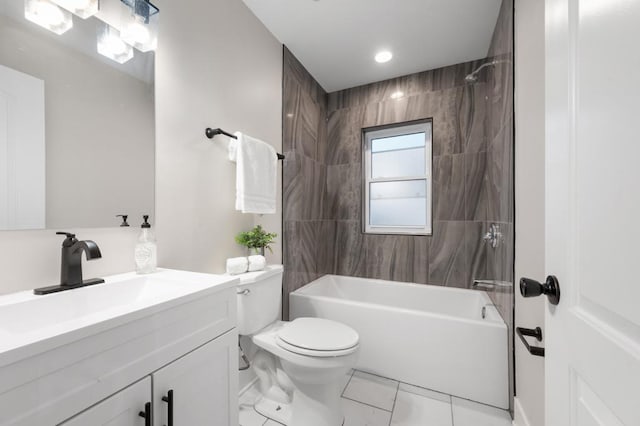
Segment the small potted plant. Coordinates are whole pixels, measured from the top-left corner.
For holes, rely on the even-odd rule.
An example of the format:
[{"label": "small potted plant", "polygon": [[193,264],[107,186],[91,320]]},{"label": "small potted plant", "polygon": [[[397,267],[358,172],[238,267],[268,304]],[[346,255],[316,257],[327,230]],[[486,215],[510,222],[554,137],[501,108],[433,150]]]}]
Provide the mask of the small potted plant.
[{"label": "small potted plant", "polygon": [[272,254],[271,244],[278,235],[275,233],[269,233],[264,230],[261,225],[257,225],[249,231],[239,233],[235,238],[237,243],[248,248],[250,254],[254,253],[264,255],[266,247]]}]

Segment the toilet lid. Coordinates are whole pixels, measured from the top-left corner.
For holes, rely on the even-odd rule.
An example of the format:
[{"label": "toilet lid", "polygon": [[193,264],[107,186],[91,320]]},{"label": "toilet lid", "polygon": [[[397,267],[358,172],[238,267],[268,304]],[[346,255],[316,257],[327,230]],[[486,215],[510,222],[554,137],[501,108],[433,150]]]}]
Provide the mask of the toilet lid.
[{"label": "toilet lid", "polygon": [[318,318],[299,318],[290,322],[278,332],[278,339],[289,345],[306,350],[317,351],[342,351],[353,348],[358,344],[359,338],[358,333],[350,327],[338,322],[330,320]]}]

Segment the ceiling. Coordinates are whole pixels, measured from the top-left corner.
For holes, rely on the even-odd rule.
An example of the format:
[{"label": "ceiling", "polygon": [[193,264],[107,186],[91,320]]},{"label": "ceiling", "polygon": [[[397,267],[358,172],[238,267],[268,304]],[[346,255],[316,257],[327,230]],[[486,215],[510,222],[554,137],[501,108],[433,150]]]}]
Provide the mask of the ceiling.
[{"label": "ceiling", "polygon": [[[327,92],[331,92],[391,78],[486,57],[502,0],[242,0],[278,39],[287,46]],[[379,50],[391,50],[394,56],[390,62],[379,64],[374,61],[374,56]]]}]

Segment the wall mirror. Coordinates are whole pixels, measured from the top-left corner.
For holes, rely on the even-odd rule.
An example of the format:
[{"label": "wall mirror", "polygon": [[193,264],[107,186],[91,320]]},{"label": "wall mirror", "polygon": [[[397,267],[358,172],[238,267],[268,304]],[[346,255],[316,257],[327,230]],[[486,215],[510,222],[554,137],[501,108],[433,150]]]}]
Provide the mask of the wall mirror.
[{"label": "wall mirror", "polygon": [[0,0],[0,230],[33,229],[51,229],[119,226],[122,220],[115,215],[126,213],[132,226],[140,225],[142,214],[154,215],[155,146],[154,97],[154,51],[157,34],[158,12],[150,2],[140,0]]}]

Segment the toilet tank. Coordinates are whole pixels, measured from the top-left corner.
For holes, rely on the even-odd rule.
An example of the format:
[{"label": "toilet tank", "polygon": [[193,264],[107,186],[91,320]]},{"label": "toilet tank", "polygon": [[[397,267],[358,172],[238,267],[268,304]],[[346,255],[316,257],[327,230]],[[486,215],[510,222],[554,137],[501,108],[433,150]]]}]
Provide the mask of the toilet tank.
[{"label": "toilet tank", "polygon": [[250,335],[255,333],[280,318],[281,308],[283,269],[283,265],[269,265],[263,271],[251,272],[239,275],[240,283],[237,289],[237,327],[239,335]]}]

